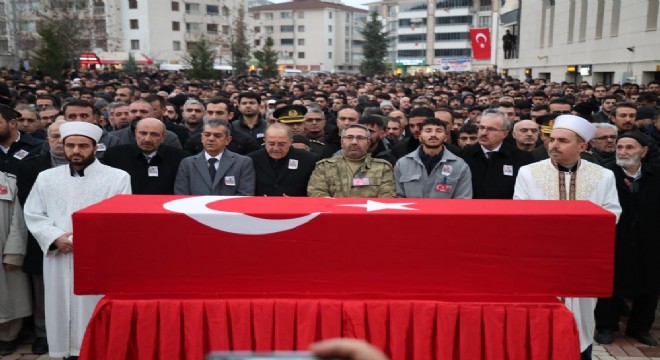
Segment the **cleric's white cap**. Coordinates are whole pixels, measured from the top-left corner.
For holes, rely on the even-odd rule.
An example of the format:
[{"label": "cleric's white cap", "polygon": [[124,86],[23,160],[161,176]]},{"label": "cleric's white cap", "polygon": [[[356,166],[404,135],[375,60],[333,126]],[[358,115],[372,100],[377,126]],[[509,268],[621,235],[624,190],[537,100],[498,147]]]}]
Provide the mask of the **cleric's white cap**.
[{"label": "cleric's white cap", "polygon": [[59,130],[62,139],[72,135],[78,135],[87,137],[92,139],[98,143],[103,133],[103,131],[99,126],[89,123],[81,121],[71,121],[65,123],[61,125]]},{"label": "cleric's white cap", "polygon": [[581,117],[573,115],[559,115],[555,120],[554,124],[553,129],[565,129],[570,130],[574,132],[579,136],[586,142],[590,141],[594,137],[596,133],[596,128],[589,122],[585,119]]}]

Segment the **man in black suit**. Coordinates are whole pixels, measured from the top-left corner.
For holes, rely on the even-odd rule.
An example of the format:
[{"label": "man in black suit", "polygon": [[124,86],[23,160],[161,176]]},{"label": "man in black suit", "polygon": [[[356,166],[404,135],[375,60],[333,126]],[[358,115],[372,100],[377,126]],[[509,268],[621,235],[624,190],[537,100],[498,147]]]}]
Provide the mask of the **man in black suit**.
[{"label": "man in black suit", "polygon": [[307,187],[309,179],[315,167],[318,156],[311,152],[297,149],[291,146],[293,134],[289,126],[277,123],[268,126],[265,135],[265,148],[247,155],[252,158],[256,176],[256,188],[255,195],[278,196],[307,196]]},{"label": "man in black suit", "polygon": [[513,199],[515,181],[520,167],[534,162],[530,153],[518,149],[504,140],[509,134],[512,129],[512,125],[503,112],[495,109],[488,109],[483,112],[482,119],[479,126],[478,143],[465,148],[460,154],[470,168],[472,174],[473,198],[478,199]]},{"label": "man in black suit", "polygon": [[104,159],[105,164],[128,172],[131,177],[132,194],[174,194],[174,184],[179,164],[183,158],[188,157],[188,153],[180,149],[162,144],[165,134],[165,125],[159,120],[155,118],[147,118],[139,121],[135,127],[135,134],[136,144],[130,144],[114,146],[107,150]]}]

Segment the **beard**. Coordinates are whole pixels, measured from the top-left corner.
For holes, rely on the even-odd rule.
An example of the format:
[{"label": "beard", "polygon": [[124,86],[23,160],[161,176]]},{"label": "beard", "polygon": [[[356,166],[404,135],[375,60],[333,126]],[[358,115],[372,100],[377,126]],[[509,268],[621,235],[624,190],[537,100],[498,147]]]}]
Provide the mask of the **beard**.
[{"label": "beard", "polygon": [[620,158],[617,154],[616,159],[616,164],[621,167],[628,167],[633,166],[639,163],[641,159],[640,160],[640,156],[630,156],[632,157],[628,159],[624,159]]},{"label": "beard", "polygon": [[95,161],[95,154],[93,153],[90,155],[86,157],[78,157],[75,159],[71,156],[65,153],[65,157],[67,160],[71,165],[76,166],[85,167]]}]

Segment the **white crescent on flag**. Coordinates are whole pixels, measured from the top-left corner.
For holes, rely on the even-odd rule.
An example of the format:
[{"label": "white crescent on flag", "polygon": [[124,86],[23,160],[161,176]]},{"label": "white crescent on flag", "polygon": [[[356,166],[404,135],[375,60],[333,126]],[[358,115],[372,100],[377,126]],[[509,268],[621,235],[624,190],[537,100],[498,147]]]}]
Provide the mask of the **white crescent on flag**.
[{"label": "white crescent on flag", "polygon": [[483,43],[487,43],[488,40],[485,34],[481,33],[479,33],[475,36],[475,40],[479,43],[482,43],[479,41],[480,37],[483,38]]},{"label": "white crescent on flag", "polygon": [[208,208],[207,204],[218,201],[239,198],[243,198],[239,196],[198,196],[174,200],[166,203],[162,206],[167,210],[178,213],[182,213],[200,223],[211,228],[222,231],[236,234],[251,235],[263,235],[281,232],[293,229],[302,225],[310,221],[322,213],[318,212],[297,218],[277,220],[269,219],[263,219],[251,216],[241,213],[222,211]]}]

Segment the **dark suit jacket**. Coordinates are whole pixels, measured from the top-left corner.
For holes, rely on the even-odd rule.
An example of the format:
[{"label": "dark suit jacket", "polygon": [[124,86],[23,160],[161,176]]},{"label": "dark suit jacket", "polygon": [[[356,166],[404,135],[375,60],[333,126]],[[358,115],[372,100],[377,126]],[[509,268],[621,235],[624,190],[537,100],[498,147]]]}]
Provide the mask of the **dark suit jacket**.
[{"label": "dark suit jacket", "polygon": [[[107,165],[126,171],[131,177],[132,194],[174,194],[174,184],[179,165],[182,160],[190,154],[180,149],[169,146],[161,145],[149,164],[147,163],[143,153],[136,145],[131,144],[115,146],[107,150],[103,162]],[[148,169],[153,166],[157,168],[157,176],[149,176]]]},{"label": "dark suit jacket", "polygon": [[[50,153],[47,147],[41,147],[41,149],[32,153],[21,161],[18,170],[17,178],[18,198],[19,202],[23,207],[39,173],[52,167]],[[43,259],[44,255],[39,244],[32,234],[28,231],[28,236],[27,249],[23,264],[23,271],[30,274],[43,274]]]},{"label": "dark suit jacket", "polygon": [[[504,141],[500,148],[499,152],[490,154],[490,159],[487,159],[478,143],[465,148],[459,154],[466,162],[470,168],[472,174],[473,198],[478,199],[513,199],[515,181],[520,167],[530,164],[534,161],[530,153],[520,150]],[[511,175],[505,175],[504,166],[511,166],[513,171]]]},{"label": "dark suit jacket", "polygon": [[240,155],[227,150],[225,150],[221,158],[214,180],[212,182],[208,168],[208,163],[205,157],[205,152],[203,151],[193,156],[183,159],[179,166],[174,187],[174,193],[178,195],[237,195],[250,196],[254,195],[255,183],[255,175],[252,161],[249,157]]},{"label": "dark suit jacket", "polygon": [[[307,196],[307,187],[309,179],[315,167],[316,163],[319,159],[317,155],[311,152],[298,149],[291,147],[286,157],[278,161],[277,164],[270,158],[265,149],[254,152],[248,155],[253,161],[256,177],[256,186],[255,195],[259,196],[263,195],[274,196]],[[296,169],[291,169],[291,160],[297,160]]]}]

